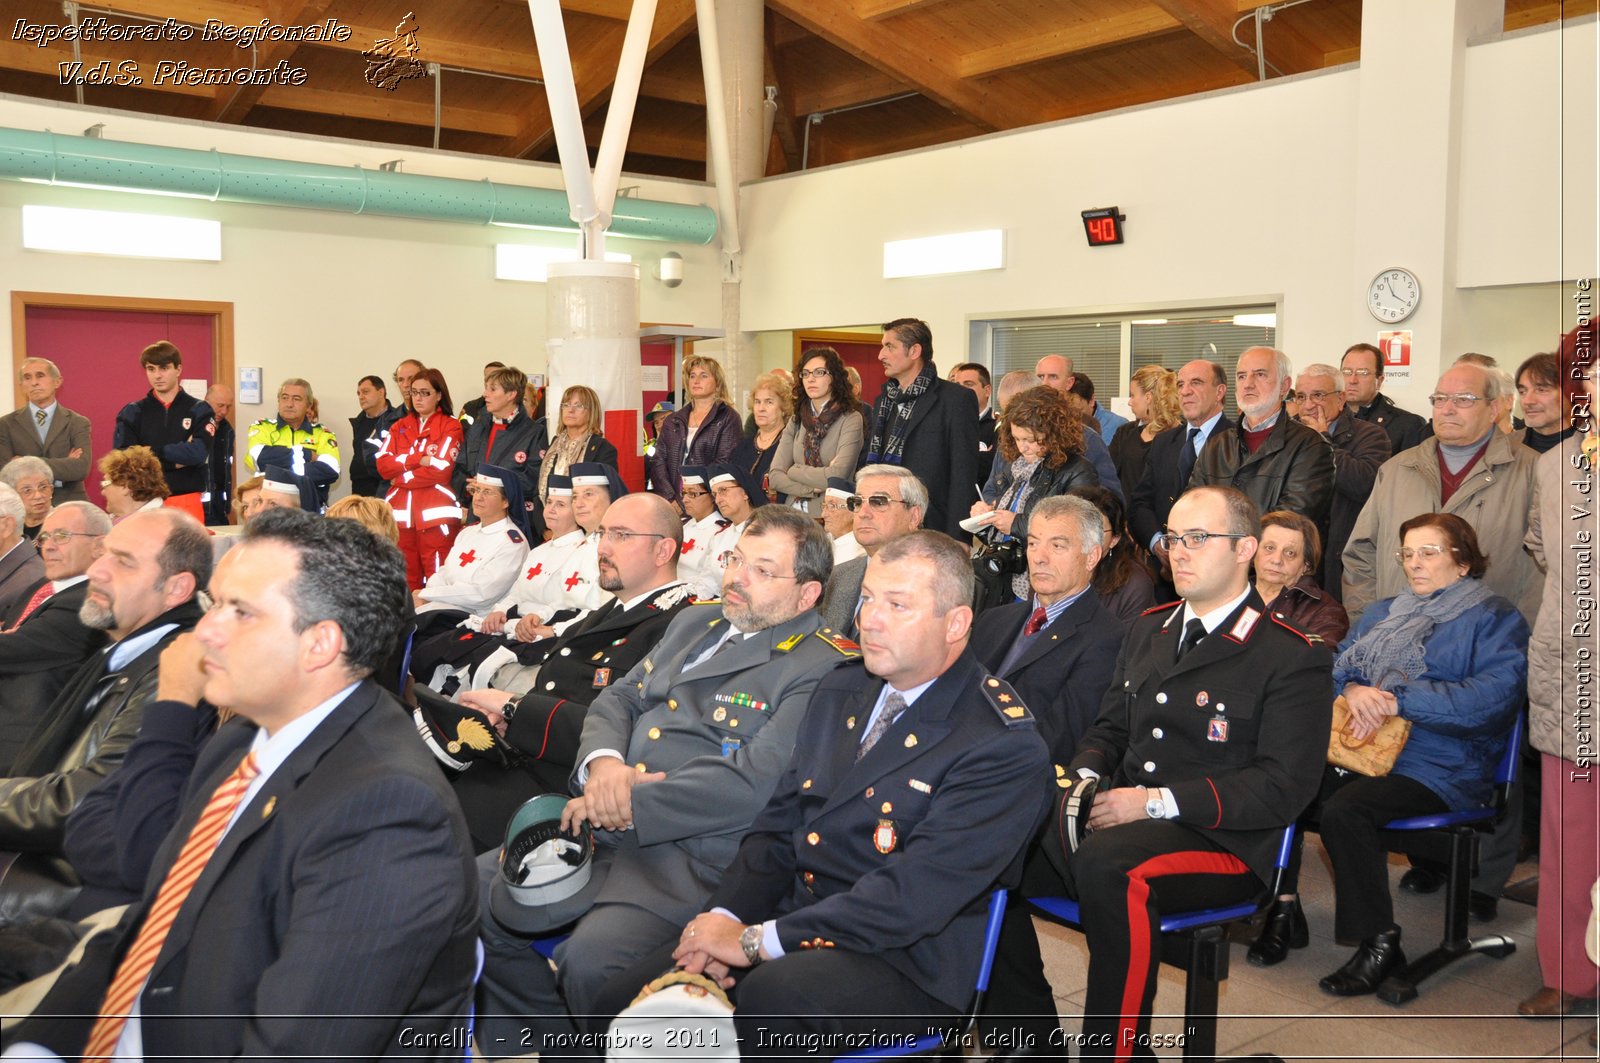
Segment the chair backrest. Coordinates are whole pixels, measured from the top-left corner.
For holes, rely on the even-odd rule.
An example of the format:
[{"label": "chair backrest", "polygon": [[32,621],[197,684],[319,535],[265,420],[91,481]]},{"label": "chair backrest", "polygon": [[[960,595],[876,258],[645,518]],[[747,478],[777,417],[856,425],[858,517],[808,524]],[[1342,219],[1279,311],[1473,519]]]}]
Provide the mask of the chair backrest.
[{"label": "chair backrest", "polygon": [[1276,861],[1274,879],[1270,896],[1275,898],[1281,895],[1283,882],[1291,857],[1296,834],[1296,823],[1292,821],[1284,828]]},{"label": "chair backrest", "polygon": [[1496,809],[1503,809],[1509,802],[1512,790],[1520,776],[1522,738],[1526,713],[1520,710],[1516,715],[1510,731],[1507,736],[1507,744],[1496,771],[1493,804]]}]

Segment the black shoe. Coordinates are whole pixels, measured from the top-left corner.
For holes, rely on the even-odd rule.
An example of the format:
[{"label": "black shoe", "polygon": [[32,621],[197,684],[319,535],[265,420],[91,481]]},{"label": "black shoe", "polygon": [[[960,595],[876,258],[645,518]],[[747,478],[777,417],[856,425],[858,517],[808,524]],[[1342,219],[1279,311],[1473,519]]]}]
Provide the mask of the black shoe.
[{"label": "black shoe", "polygon": [[1494,920],[1497,916],[1498,910],[1498,897],[1476,891],[1470,891],[1468,909],[1471,916],[1474,920],[1485,922]]},{"label": "black shoe", "polygon": [[1277,899],[1269,912],[1260,934],[1247,953],[1248,963],[1263,967],[1275,965],[1283,961],[1290,949],[1305,948],[1309,942],[1308,925],[1299,898],[1289,900]]},{"label": "black shoe", "polygon": [[1363,941],[1349,961],[1337,971],[1321,979],[1319,985],[1322,990],[1335,996],[1353,996],[1373,993],[1379,985],[1388,975],[1404,968],[1406,963],[1400,944],[1400,929],[1395,927]]},{"label": "black shoe", "polygon": [[1438,891],[1444,884],[1446,876],[1429,868],[1418,866],[1412,868],[1403,874],[1399,882],[1399,889],[1416,894],[1431,894]]}]

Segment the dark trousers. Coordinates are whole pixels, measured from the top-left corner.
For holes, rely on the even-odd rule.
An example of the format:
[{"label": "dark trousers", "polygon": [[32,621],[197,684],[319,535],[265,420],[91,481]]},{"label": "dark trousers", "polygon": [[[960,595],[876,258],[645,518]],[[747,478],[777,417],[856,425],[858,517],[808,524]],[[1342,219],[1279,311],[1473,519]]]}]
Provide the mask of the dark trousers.
[{"label": "dark trousers", "polygon": [[1420,782],[1398,774],[1375,778],[1349,774],[1325,786],[1321,799],[1320,835],[1333,867],[1336,905],[1335,937],[1342,941],[1363,941],[1395,926],[1392,899],[1388,886],[1387,850],[1378,837],[1382,825],[1398,817],[1434,814],[1447,810],[1445,802]]},{"label": "dark trousers", "polygon": [[1169,820],[1140,820],[1091,833],[1071,856],[1064,854],[1052,831],[1045,833],[1045,853],[1059,874],[1066,893],[1079,901],[1081,922],[1090,952],[1081,1059],[1156,1058],[1149,1045],[1150,1019],[1161,953],[1159,923],[1160,915],[1242,903],[1262,896],[1265,884],[1240,859],[1217,846],[1207,833]]},{"label": "dark trousers", "polygon": [[[957,1026],[961,1008],[936,999],[880,956],[835,949],[819,949],[793,952],[743,972],[733,972],[739,980],[729,994],[736,1008],[734,1019],[742,1057],[762,1056],[847,1055],[857,1050],[850,1045],[824,1040],[814,1053],[798,1047],[817,1037],[838,1038],[853,1035],[924,1035],[933,1030],[951,1030]],[[587,1033],[603,1033],[617,1013],[627,1007],[645,984],[673,968],[675,940],[611,979],[595,998],[589,1014],[577,1018]]]},{"label": "dark trousers", "polygon": [[1013,891],[1002,925],[979,1026],[985,1043],[1004,1049],[1027,1047],[1030,1057],[1067,1059],[1052,988],[1046,977],[1030,907],[1024,902],[1024,897],[1058,895],[1062,890],[1062,879],[1037,844],[1029,852],[1019,888]]}]

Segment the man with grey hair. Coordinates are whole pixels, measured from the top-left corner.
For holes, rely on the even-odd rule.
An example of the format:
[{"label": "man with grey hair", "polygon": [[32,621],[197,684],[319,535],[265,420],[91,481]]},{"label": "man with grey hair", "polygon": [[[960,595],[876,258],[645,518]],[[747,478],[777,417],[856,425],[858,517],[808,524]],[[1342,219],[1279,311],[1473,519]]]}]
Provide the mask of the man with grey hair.
[{"label": "man with grey hair", "polygon": [[831,671],[812,694],[793,760],[743,842],[719,889],[670,943],[612,979],[585,1020],[585,1033],[599,1033],[646,983],[677,965],[727,988],[736,1005],[733,1017],[745,1059],[844,1034],[922,1034],[959,1016],[969,1002],[981,959],[988,895],[1016,864],[1038,827],[1050,790],[1045,748],[1029,712],[1006,684],[987,675],[968,648],[973,582],[964,548],[933,531],[916,531],[886,544],[868,563],[861,613],[862,659]]},{"label": "man with grey hair", "polygon": [[37,550],[25,541],[22,533],[25,510],[20,495],[10,486],[0,482],[0,631],[10,626],[33,593],[45,579],[43,563]]},{"label": "man with grey hair", "polygon": [[856,516],[854,530],[857,543],[866,553],[835,567],[828,581],[819,610],[826,625],[850,638],[855,638],[855,619],[864,574],[870,557],[887,543],[922,527],[928,508],[928,490],[908,468],[885,464],[871,464],[856,470],[856,494],[847,500],[847,507]]},{"label": "man with grey hair", "polygon": [[246,444],[246,464],[250,472],[264,472],[267,467],[281,467],[307,479],[315,489],[321,505],[326,506],[330,486],[338,479],[341,470],[337,441],[331,431],[310,419],[309,410],[315,400],[310,383],[302,378],[288,378],[280,386],[278,394],[278,417],[260,419],[249,427]]},{"label": "man with grey hair", "polygon": [[1091,585],[1095,568],[1106,552],[1104,521],[1098,508],[1082,498],[1063,494],[1040,500],[1032,511],[1026,541],[1031,598],[984,611],[974,623],[973,650],[988,670],[1013,685],[1033,712],[1055,763],[1065,764],[1098,713],[1125,630],[1103,606]]},{"label": "man with grey hair", "polygon": [[1236,366],[1236,397],[1241,419],[1236,429],[1214,434],[1198,457],[1189,486],[1230,486],[1241,490],[1263,513],[1282,508],[1309,518],[1326,535],[1334,481],[1333,451],[1322,435],[1291,418],[1283,402],[1293,382],[1290,361],[1283,351],[1265,347],[1252,347],[1241,353]]},{"label": "man with grey hair", "polygon": [[46,519],[38,540],[45,578],[18,610],[16,619],[0,633],[0,775],[8,770],[49,705],[81,665],[106,641],[103,634],[80,621],[79,613],[87,594],[86,573],[97,557],[111,524],[106,514],[88,502],[70,502],[56,508]]},{"label": "man with grey hair", "polygon": [[23,407],[0,418],[0,467],[16,456],[32,456],[44,459],[51,469],[54,501],[59,502],[88,499],[83,483],[89,473],[92,450],[91,424],[88,418],[59,404],[57,394],[63,382],[60,370],[52,361],[37,356],[24,359],[18,371],[19,393],[28,400]]},{"label": "man with grey hair", "polygon": [[1360,420],[1347,411],[1339,370],[1320,362],[1306,367],[1297,378],[1296,387],[1301,396],[1300,422],[1322,435],[1334,451],[1334,487],[1327,529],[1322,546],[1322,572],[1314,574],[1324,592],[1340,599],[1343,569],[1342,552],[1357,517],[1371,493],[1378,469],[1392,455],[1389,435],[1380,425]]},{"label": "man with grey hair", "polygon": [[198,521],[179,510],[164,508],[132,514],[104,532],[81,531],[58,521],[79,521],[87,511],[99,512],[86,503],[69,503],[52,514],[44,534],[69,533],[70,547],[50,541],[49,549],[75,549],[88,538],[104,545],[87,569],[87,581],[78,615],[83,627],[108,635],[112,644],[87,659],[43,712],[39,704],[32,707],[34,725],[6,778],[0,779],[0,848],[60,855],[67,816],[88,792],[116,766],[139,731],[145,705],[156,697],[159,653],[171,640],[197,623],[202,612],[194,596],[210,577],[212,562],[210,538]]}]

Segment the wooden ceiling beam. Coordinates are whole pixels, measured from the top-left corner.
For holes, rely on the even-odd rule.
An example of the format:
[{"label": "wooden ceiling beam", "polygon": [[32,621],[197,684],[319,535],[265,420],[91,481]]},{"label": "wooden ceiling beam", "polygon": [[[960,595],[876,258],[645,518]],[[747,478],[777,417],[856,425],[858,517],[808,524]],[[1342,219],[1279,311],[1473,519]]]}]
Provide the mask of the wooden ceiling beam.
[{"label": "wooden ceiling beam", "polygon": [[1233,25],[1240,15],[1236,0],[1151,0],[1155,5],[1179,21],[1187,29],[1235,65],[1255,75],[1257,67],[1255,55],[1233,40]]},{"label": "wooden ceiling beam", "polygon": [[[240,123],[267,90],[268,86],[256,85],[239,86],[219,86],[215,92],[213,105],[204,117],[209,121],[228,123]],[[281,9],[279,25],[305,25],[321,22],[325,17],[332,0],[294,0]],[[255,61],[258,69],[270,69],[281,61],[286,61],[300,46],[299,42],[267,41],[257,45]]]},{"label": "wooden ceiling beam", "polygon": [[1031,34],[1024,38],[966,53],[961,58],[958,69],[961,76],[969,78],[982,77],[1111,46],[1130,43],[1170,33],[1184,28],[1180,21],[1168,13],[1157,8],[1145,7],[1114,16],[1068,23],[1044,33]]},{"label": "wooden ceiling beam", "polygon": [[913,86],[869,67],[853,77],[833,79],[819,79],[800,91],[792,100],[797,117],[885,99],[914,90]]},{"label": "wooden ceiling beam", "polygon": [[945,2],[945,0],[853,0],[853,5],[859,18],[869,21],[875,21],[896,16]]},{"label": "wooden ceiling beam", "polygon": [[627,148],[629,153],[636,153],[676,159],[704,162],[706,155],[705,135],[703,129],[698,135],[670,132],[661,128],[642,127],[636,126],[630,133]]},{"label": "wooden ceiling beam", "polygon": [[[1274,20],[1263,25],[1263,41],[1267,62],[1284,75],[1320,69],[1327,65],[1327,54],[1293,26]],[[1250,34],[1245,38],[1253,42],[1253,27],[1248,27]]]},{"label": "wooden ceiling beam", "polygon": [[859,19],[849,0],[768,0],[769,7],[858,59],[892,77],[908,82],[912,88],[986,131],[1015,128],[1034,123],[1038,102],[1005,86],[973,84],[956,73],[959,59],[943,42],[905,27],[891,27]]},{"label": "wooden ceiling beam", "polygon": [[[619,22],[614,28],[592,36],[581,53],[574,51],[572,58],[576,91],[581,115],[587,115],[607,99],[615,79],[625,25]],[[693,31],[695,24],[695,0],[659,0],[645,58],[645,71]],[[513,139],[512,154],[518,158],[538,157],[554,143],[554,131],[546,92],[541,90],[520,117],[518,130]]]},{"label": "wooden ceiling beam", "polygon": [[703,107],[706,103],[703,77],[689,75],[683,71],[665,72],[658,68],[645,71],[641,81],[640,96]]},{"label": "wooden ceiling beam", "polygon": [[764,82],[777,90],[778,109],[773,122],[775,140],[778,146],[781,165],[775,172],[772,165],[773,157],[772,145],[768,145],[768,163],[764,173],[797,171],[802,161],[802,146],[800,140],[800,130],[794,103],[789,97],[788,88],[793,82],[779,71],[780,61],[774,41],[774,27],[777,19],[770,15],[764,19],[763,39]]},{"label": "wooden ceiling beam", "polygon": [[[72,62],[72,56],[67,45],[61,44],[43,50],[31,43],[23,43],[0,35],[0,68],[48,77],[57,82],[62,75],[62,64]],[[139,75],[143,80],[141,84],[116,87],[171,94],[211,98],[215,87],[177,84],[172,83],[154,84],[155,64],[147,63],[140,66]],[[118,71],[118,64],[127,59],[125,54],[111,55],[80,48],[81,60],[86,71],[105,61],[114,77]],[[90,92],[96,86],[88,86]]]},{"label": "wooden ceiling beam", "polygon": [[[414,102],[398,98],[388,93],[348,93],[303,86],[278,86],[270,88],[258,102],[259,106],[322,114],[328,116],[395,123],[432,128],[434,121],[434,109],[431,103]],[[480,133],[498,137],[511,137],[517,130],[515,117],[498,113],[446,106],[439,113],[442,128]]]},{"label": "wooden ceiling beam", "polygon": [[625,22],[628,18],[631,10],[632,0],[560,0],[560,5],[563,10]]}]

